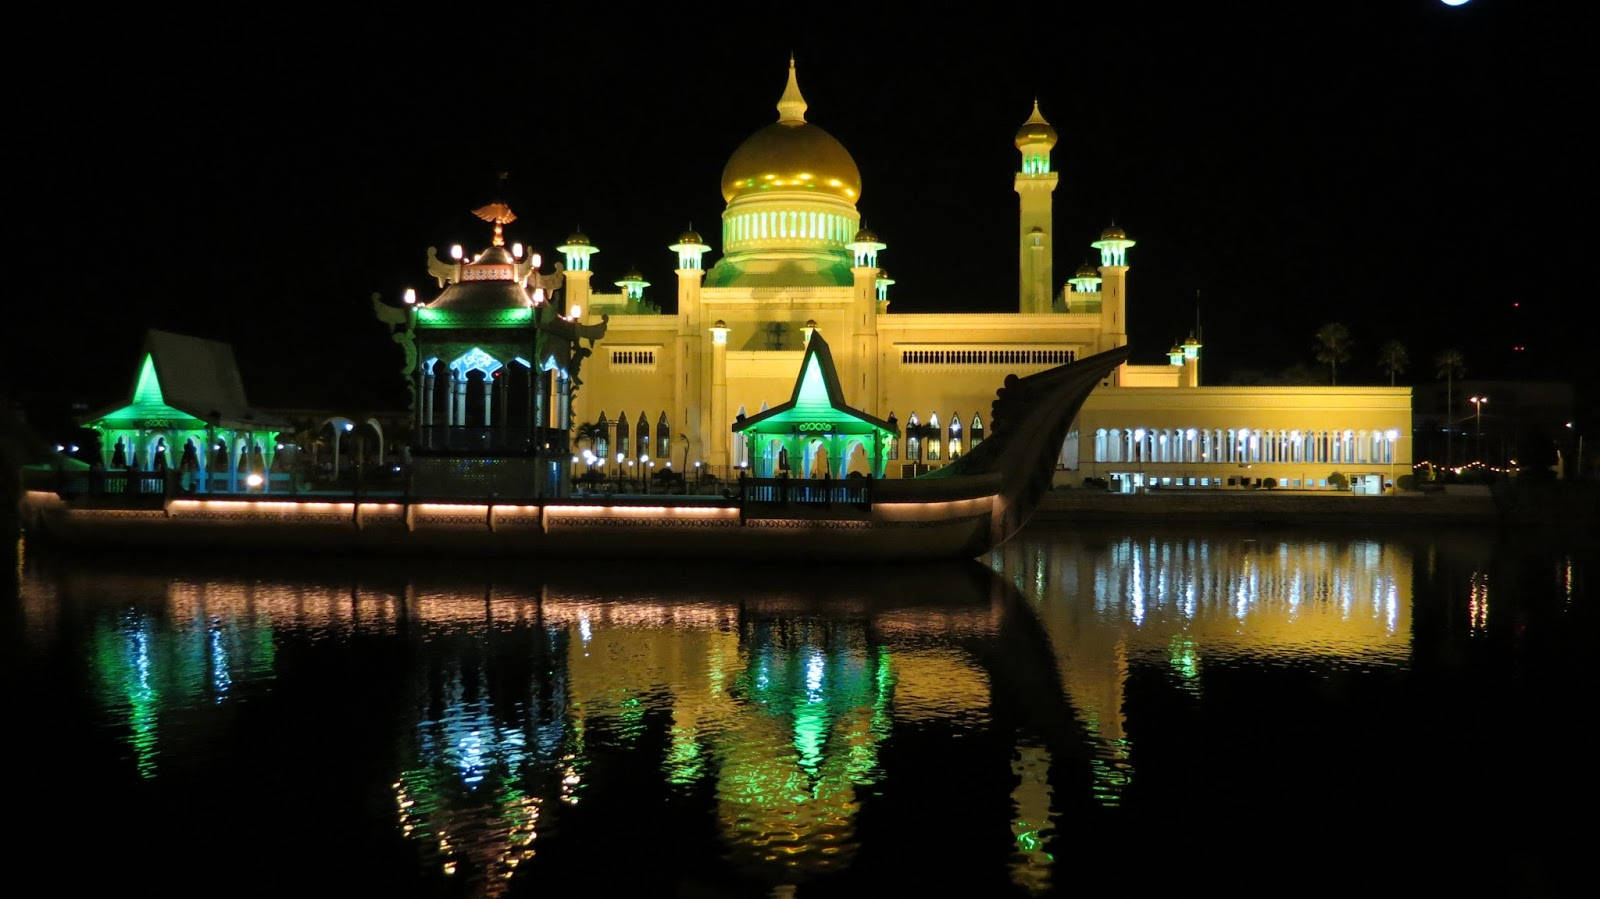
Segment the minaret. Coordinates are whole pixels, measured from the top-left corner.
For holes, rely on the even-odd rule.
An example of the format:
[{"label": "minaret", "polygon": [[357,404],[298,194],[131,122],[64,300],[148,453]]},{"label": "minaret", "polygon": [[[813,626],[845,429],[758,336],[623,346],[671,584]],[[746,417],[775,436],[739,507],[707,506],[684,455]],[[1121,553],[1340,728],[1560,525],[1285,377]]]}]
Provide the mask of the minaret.
[{"label": "minaret", "polygon": [[1020,199],[1019,280],[1019,311],[1023,313],[1046,313],[1051,311],[1053,286],[1052,229],[1052,195],[1059,178],[1050,168],[1050,153],[1057,140],[1057,133],[1042,116],[1036,99],[1032,113],[1016,134],[1015,145],[1022,155],[1021,169],[1015,176],[1014,185]]},{"label": "minaret", "polygon": [[1126,302],[1126,280],[1128,269],[1125,252],[1135,244],[1122,229],[1113,225],[1102,232],[1100,239],[1090,244],[1101,253],[1102,295],[1101,320],[1102,342],[1101,351],[1117,348],[1127,344]]},{"label": "minaret", "polygon": [[673,378],[673,416],[679,423],[680,432],[689,436],[691,453],[697,460],[710,455],[707,437],[711,424],[705,417],[711,401],[711,387],[706,369],[709,362],[703,351],[700,298],[703,275],[703,254],[711,249],[692,228],[679,235],[678,241],[667,248],[677,255],[677,317],[678,323],[676,372],[692,373],[691,379],[680,376]]},{"label": "minaret", "polygon": [[599,251],[581,231],[575,231],[557,250],[566,256],[565,284],[566,300],[569,309],[575,306],[586,310],[589,305],[591,271],[589,257]]},{"label": "minaret", "polygon": [[[852,324],[850,336],[853,346],[855,363],[842,374],[850,379],[843,384],[847,397],[856,397],[853,402],[875,415],[879,404],[877,362],[878,357],[877,316],[880,305],[879,299],[881,270],[878,266],[878,253],[887,247],[872,231],[862,227],[847,246],[853,254],[852,276],[853,282]],[[886,298],[886,282],[881,287]]]}]

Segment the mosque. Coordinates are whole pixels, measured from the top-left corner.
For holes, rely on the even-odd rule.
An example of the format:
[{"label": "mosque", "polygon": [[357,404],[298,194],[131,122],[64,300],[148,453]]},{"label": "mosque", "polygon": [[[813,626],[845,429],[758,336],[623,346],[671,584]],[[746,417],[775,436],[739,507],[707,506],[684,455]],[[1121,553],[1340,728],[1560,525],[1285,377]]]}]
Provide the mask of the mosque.
[{"label": "mosque", "polygon": [[[623,475],[676,465],[679,471],[817,477],[872,473],[901,478],[939,467],[981,443],[994,392],[1008,374],[1025,375],[1127,344],[1130,233],[1113,225],[1089,242],[1100,258],[1057,283],[1051,197],[1059,179],[1050,155],[1058,137],[1036,104],[1014,137],[1021,158],[1013,181],[1019,200],[1017,312],[903,313],[891,311],[892,278],[878,260],[887,244],[861,225],[862,174],[843,144],[808,119],[793,60],[773,121],[736,147],[722,173],[721,257],[707,268],[711,246],[692,229],[667,248],[676,255],[676,313],[663,313],[637,270],[595,284],[597,243],[577,232],[560,245],[565,278],[540,289],[537,258],[504,247],[500,228],[515,218],[499,206],[479,215],[495,223],[496,246],[477,257],[429,263],[445,293],[417,307],[417,327],[442,326],[450,315],[523,315],[564,329],[563,341],[590,340],[588,351],[557,341],[582,369],[581,384],[563,362],[531,362],[512,346],[500,352],[460,330],[431,354],[421,339],[408,365],[419,434],[457,451],[455,428],[490,425],[494,402],[555,432],[572,428],[575,465]],[[1344,387],[1203,387],[1200,374],[1202,343],[1192,334],[1171,348],[1165,365],[1121,365],[1091,396],[1062,446],[1057,484],[1103,479],[1114,488],[1256,486],[1326,488],[1337,470],[1360,492],[1378,492],[1411,467],[1410,388]],[[821,433],[782,439],[744,424],[801,392],[797,377],[813,333],[825,336],[828,383],[886,442],[887,465],[874,465],[867,442]],[[516,360],[531,386],[496,389],[494,377]],[[490,293],[522,290],[500,313]]]}]

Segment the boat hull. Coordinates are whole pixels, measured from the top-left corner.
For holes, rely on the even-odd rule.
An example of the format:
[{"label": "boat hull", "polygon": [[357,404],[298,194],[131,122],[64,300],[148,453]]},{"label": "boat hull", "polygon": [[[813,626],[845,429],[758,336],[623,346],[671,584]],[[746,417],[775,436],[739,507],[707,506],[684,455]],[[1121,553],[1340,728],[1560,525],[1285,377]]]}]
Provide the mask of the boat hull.
[{"label": "boat hull", "polygon": [[565,502],[531,505],[454,502],[324,502],[293,500],[176,499],[148,509],[82,507],[63,501],[53,493],[31,492],[24,497],[24,522],[31,532],[54,542],[72,545],[175,551],[313,552],[527,557],[716,558],[875,561],[972,558],[992,548],[998,497],[981,483],[969,490],[945,491],[930,500],[902,494],[864,508],[832,509],[803,506],[751,508],[728,502]]}]

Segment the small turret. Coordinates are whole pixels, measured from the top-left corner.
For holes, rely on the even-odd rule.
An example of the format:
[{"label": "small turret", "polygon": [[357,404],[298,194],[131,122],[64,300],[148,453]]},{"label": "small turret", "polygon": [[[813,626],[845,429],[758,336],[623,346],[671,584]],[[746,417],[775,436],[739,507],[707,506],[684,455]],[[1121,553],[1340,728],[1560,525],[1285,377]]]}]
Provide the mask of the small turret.
[{"label": "small turret", "polygon": [[1067,280],[1074,293],[1090,294],[1100,292],[1102,277],[1098,269],[1087,261],[1077,269],[1072,277]]},{"label": "small turret", "polygon": [[586,272],[590,270],[589,257],[599,251],[581,231],[574,231],[567,239],[565,243],[555,248],[566,256],[567,270],[572,271]]},{"label": "small turret", "polygon": [[847,245],[854,255],[854,267],[877,267],[877,253],[887,247],[880,241],[874,233],[862,226],[856,234],[851,242]]},{"label": "small turret", "polygon": [[1126,266],[1126,250],[1134,246],[1136,242],[1128,238],[1124,230],[1114,224],[1102,232],[1100,239],[1091,243],[1091,247],[1101,251],[1101,266]]},{"label": "small turret", "polygon": [[896,283],[886,270],[880,268],[875,281],[877,300],[881,303],[887,303],[887,293],[888,287]]},{"label": "small turret", "polygon": [[709,252],[711,247],[705,244],[701,236],[691,228],[680,235],[677,242],[667,248],[678,254],[678,270],[702,270],[704,253]]},{"label": "small turret", "polygon": [[636,268],[630,268],[622,278],[614,282],[615,286],[622,288],[627,300],[641,301],[644,296],[644,290],[651,285]]}]

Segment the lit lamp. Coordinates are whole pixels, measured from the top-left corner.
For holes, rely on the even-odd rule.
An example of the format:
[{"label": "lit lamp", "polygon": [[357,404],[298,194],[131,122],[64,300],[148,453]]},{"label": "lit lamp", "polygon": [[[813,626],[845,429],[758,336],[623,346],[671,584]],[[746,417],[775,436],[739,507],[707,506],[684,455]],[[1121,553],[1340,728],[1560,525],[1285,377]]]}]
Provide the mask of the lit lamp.
[{"label": "lit lamp", "polygon": [[1468,400],[1473,404],[1475,408],[1476,452],[1479,462],[1482,463],[1481,438],[1481,406],[1489,401],[1489,397],[1473,395]]}]

